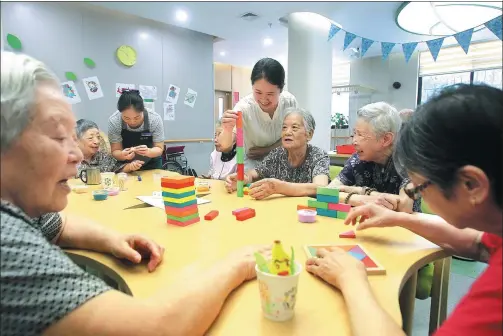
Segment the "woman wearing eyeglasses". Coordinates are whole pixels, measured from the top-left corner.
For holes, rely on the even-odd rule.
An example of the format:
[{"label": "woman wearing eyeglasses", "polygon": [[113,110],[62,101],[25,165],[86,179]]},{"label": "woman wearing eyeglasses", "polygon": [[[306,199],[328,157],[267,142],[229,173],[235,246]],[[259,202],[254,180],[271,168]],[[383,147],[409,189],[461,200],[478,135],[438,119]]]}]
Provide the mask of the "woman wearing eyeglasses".
[{"label": "woman wearing eyeglasses", "polygon": [[[495,87],[463,85],[447,89],[439,95],[420,107],[403,129],[394,154],[395,163],[405,168],[410,176],[413,186],[406,189],[406,194],[414,199],[422,197],[436,215],[397,213],[371,203],[352,209],[344,223],[354,225],[360,216],[359,230],[375,227],[401,226],[422,236],[452,253],[488,263],[488,267],[474,283],[468,292],[441,327],[436,331],[435,336],[453,335],[460,336],[482,335],[487,336],[503,335],[503,284],[502,279],[503,259],[502,238],[503,232],[502,145],[503,123],[503,92]],[[323,250],[317,259],[307,260],[307,270],[340,289],[345,298],[354,335],[404,335],[400,327],[392,321],[376,301],[372,294],[363,264],[340,250],[329,251]],[[365,323],[361,323],[361,316],[365,316]],[[484,153],[481,147],[491,149]]]},{"label": "woman wearing eyeglasses", "polygon": [[162,155],[164,148],[164,127],[162,119],[160,115],[145,109],[143,100],[138,90],[125,90],[119,98],[117,106],[118,110],[109,118],[108,129],[108,135],[111,146],[112,155],[119,161],[124,162],[128,162],[141,161],[144,163],[140,170],[157,169],[162,169]]}]

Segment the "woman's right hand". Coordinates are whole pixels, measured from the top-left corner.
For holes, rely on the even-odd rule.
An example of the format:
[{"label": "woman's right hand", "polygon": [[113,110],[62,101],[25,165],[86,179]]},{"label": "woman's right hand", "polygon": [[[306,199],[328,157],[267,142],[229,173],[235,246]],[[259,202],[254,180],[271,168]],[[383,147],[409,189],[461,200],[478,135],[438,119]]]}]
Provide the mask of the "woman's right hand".
[{"label": "woman's right hand", "polygon": [[143,165],[145,161],[135,160],[128,164],[131,172],[139,170]]},{"label": "woman's right hand", "polygon": [[131,148],[126,148],[122,150],[122,155],[124,160],[122,161],[132,160],[134,158],[135,154],[135,148],[133,147]]},{"label": "woman's right hand", "polygon": [[237,187],[237,173],[233,173],[233,174],[228,175],[225,180],[225,187],[228,193],[232,193],[232,192],[236,191]]},{"label": "woman's right hand", "polygon": [[389,227],[396,226],[399,221],[402,214],[383,207],[374,203],[371,203],[352,208],[344,221],[344,224],[356,225],[359,220],[359,225],[357,226],[357,230],[363,230],[368,228],[379,227]]},{"label": "woman's right hand", "polygon": [[231,133],[236,125],[237,116],[237,112],[230,110],[228,110],[223,113],[222,120],[222,127],[224,130],[231,131]]}]

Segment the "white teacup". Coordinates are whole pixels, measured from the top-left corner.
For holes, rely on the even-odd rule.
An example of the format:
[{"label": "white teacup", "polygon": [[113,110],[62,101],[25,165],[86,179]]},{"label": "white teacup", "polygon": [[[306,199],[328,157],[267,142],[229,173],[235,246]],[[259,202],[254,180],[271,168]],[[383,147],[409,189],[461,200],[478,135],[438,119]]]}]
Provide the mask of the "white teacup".
[{"label": "white teacup", "polygon": [[115,185],[115,173],[111,172],[100,173],[101,177],[101,181],[102,189],[107,190],[108,190],[114,187]]}]

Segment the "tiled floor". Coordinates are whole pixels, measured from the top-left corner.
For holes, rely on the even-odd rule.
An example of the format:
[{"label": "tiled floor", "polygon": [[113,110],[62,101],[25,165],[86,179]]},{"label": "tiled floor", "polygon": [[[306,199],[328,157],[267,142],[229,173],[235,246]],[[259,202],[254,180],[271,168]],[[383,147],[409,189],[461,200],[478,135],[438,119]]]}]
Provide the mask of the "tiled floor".
[{"label": "tiled floor", "polygon": [[[486,267],[486,264],[475,262],[470,262],[458,260],[453,258],[451,266],[451,273],[449,285],[448,300],[448,310],[447,308],[448,316],[460,300],[468,291],[470,287],[475,280]],[[412,336],[428,336],[429,325],[430,303],[431,299],[425,300],[416,300],[414,314],[414,318]]]}]

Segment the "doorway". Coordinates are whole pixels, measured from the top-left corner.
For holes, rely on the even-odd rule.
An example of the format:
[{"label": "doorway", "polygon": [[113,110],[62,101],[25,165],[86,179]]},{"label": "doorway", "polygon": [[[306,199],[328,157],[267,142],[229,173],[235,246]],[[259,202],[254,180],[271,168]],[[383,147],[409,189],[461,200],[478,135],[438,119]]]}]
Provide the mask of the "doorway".
[{"label": "doorway", "polygon": [[222,116],[225,111],[228,110],[232,109],[232,96],[231,92],[215,90],[215,106],[214,113],[215,121],[219,120]]}]

